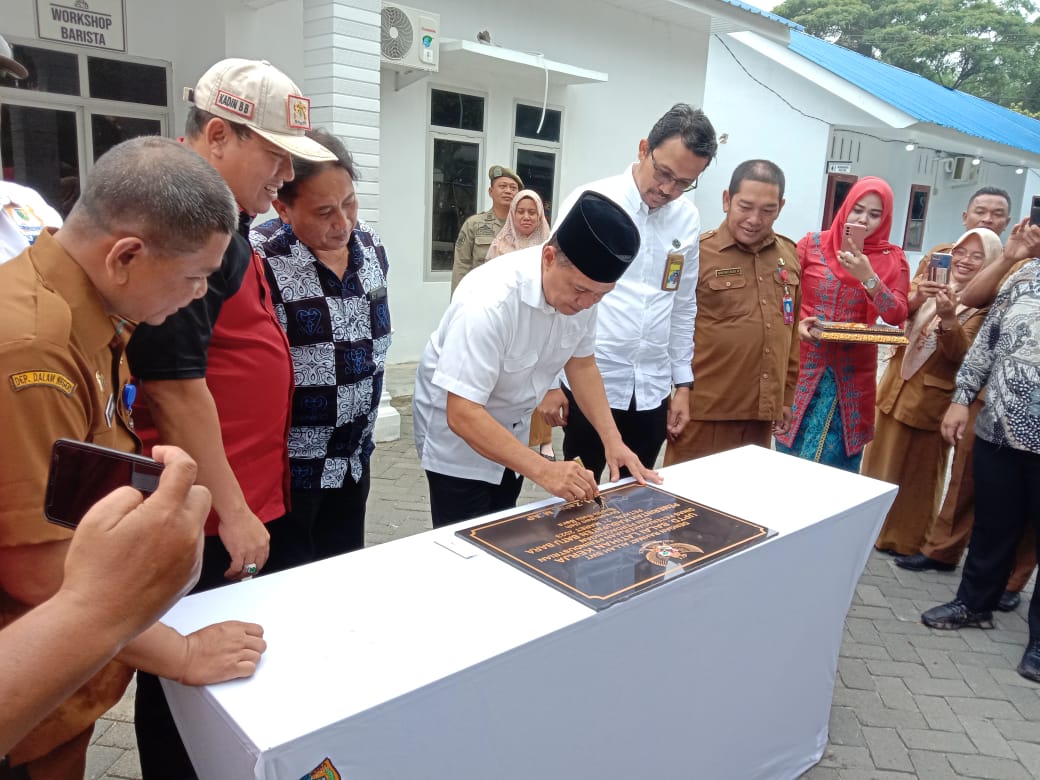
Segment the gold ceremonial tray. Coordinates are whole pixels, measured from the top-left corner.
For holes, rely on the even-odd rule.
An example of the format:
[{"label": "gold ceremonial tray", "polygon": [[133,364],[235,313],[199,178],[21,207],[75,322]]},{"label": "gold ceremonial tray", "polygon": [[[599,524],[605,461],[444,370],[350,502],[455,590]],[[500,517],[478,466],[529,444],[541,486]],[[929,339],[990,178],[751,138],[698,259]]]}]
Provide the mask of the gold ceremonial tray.
[{"label": "gold ceremonial tray", "polygon": [[826,322],[820,321],[818,325],[822,332],[820,341],[865,343],[899,345],[908,345],[908,340],[903,329],[894,326],[858,323]]}]

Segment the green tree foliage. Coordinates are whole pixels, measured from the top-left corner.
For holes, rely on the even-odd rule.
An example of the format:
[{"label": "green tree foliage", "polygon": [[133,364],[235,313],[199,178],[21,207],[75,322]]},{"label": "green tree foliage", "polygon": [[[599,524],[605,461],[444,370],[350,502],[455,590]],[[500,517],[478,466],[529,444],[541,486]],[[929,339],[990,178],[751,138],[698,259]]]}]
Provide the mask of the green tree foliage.
[{"label": "green tree foliage", "polygon": [[1038,8],[1029,0],[1010,0],[1003,2],[985,0],[786,0],[773,11],[804,26],[806,32],[871,57],[923,76],[947,87],[961,90],[1031,115],[1040,110],[1040,28],[1035,20]]}]

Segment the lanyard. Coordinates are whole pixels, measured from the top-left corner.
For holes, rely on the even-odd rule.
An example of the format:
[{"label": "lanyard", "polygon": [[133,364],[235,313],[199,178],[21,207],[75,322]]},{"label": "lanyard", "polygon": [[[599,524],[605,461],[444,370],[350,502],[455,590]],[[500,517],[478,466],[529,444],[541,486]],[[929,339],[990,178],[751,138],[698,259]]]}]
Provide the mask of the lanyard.
[{"label": "lanyard", "polygon": [[778,276],[783,285],[782,311],[785,325],[792,325],[794,322],[793,299],[790,290],[788,273],[785,267],[785,261],[781,256],[777,263]]}]

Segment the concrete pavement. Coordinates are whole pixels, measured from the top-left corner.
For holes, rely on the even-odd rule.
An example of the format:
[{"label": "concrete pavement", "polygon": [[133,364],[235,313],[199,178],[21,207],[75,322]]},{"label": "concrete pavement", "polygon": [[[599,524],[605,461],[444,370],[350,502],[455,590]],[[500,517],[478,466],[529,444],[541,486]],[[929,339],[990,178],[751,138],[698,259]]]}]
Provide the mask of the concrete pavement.
[{"label": "concrete pavement", "polygon": [[[821,762],[802,777],[808,780],[882,780],[886,778],[990,778],[997,780],[1040,778],[1040,686],[1023,679],[1015,671],[1028,636],[1025,619],[1028,597],[1014,613],[996,613],[994,630],[935,631],[920,624],[920,611],[953,598],[961,572],[916,574],[895,567],[890,557],[873,553],[861,578],[845,626],[830,721],[830,740]],[[377,445],[372,468],[372,486],[367,519],[367,543],[377,544],[430,529],[427,485],[413,448],[410,396],[415,364],[388,367],[387,384],[402,418],[401,440]],[[132,698],[129,694],[98,723],[88,758],[89,779],[141,778],[134,737]],[[542,489],[526,484],[520,503],[545,497]]]}]

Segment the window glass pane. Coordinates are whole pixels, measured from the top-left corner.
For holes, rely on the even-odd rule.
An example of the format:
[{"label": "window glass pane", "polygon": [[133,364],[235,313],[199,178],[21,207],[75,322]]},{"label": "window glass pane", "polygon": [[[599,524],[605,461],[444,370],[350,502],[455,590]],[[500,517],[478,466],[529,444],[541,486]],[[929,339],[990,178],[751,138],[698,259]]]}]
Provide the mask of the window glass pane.
[{"label": "window glass pane", "polygon": [[482,132],[484,128],[484,99],[476,96],[433,89],[431,93],[431,117],[429,122],[433,125]]},{"label": "window glass pane", "polygon": [[910,212],[912,220],[924,220],[929,197],[928,190],[914,190],[911,194]]},{"label": "window glass pane", "polygon": [[911,190],[907,221],[904,238],[903,248],[907,250],[918,251],[922,250],[924,229],[930,193],[930,187],[914,185]]},{"label": "window glass pane", "polygon": [[547,219],[551,225],[552,219],[556,153],[517,149],[516,171],[524,183],[526,188],[534,190],[543,200]]},{"label": "window glass pane", "polygon": [[0,107],[0,155],[3,167],[3,178],[33,188],[65,218],[79,195],[79,163],[75,113],[71,111],[18,106],[7,104]]},{"label": "window glass pane", "polygon": [[477,194],[479,147],[477,143],[434,138],[433,163],[432,215],[432,242],[431,269],[435,271],[450,271],[453,265],[454,245],[463,222],[477,211]]},{"label": "window glass pane", "polygon": [[71,95],[80,95],[77,55],[39,48],[15,45],[12,48],[14,59],[25,66],[29,72],[28,78],[17,80],[6,74],[0,76],[0,86],[29,90]]},{"label": "window glass pane", "polygon": [[[519,104],[516,107],[515,134],[516,136],[556,142],[560,142],[562,112],[558,110],[546,109],[544,121],[542,121],[542,108]],[[541,130],[538,129],[541,122]]]},{"label": "window glass pane", "polygon": [[94,114],[91,117],[91,128],[93,140],[93,152],[95,160],[118,143],[139,136],[161,134],[161,122],[157,120]]},{"label": "window glass pane", "polygon": [[89,97],[160,106],[167,106],[167,92],[166,69],[162,67],[95,57],[88,57]]}]

